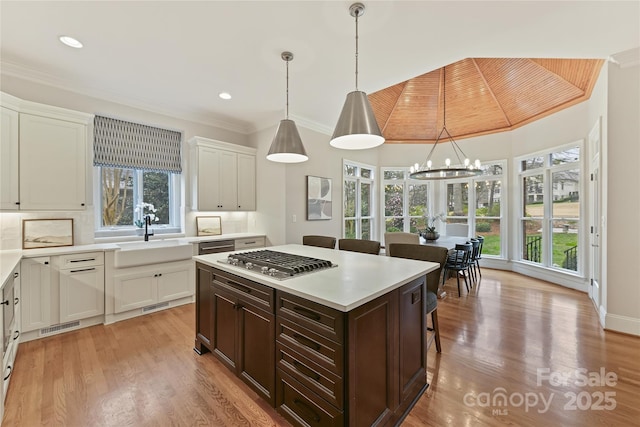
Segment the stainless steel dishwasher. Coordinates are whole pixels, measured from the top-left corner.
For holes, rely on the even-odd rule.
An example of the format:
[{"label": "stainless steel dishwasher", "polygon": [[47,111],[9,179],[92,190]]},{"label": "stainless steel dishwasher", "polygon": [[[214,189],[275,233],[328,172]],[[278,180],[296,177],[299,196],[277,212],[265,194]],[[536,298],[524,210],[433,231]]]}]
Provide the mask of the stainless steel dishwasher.
[{"label": "stainless steel dishwasher", "polygon": [[234,251],[235,249],[235,240],[217,240],[213,241],[200,242],[198,250],[199,255],[203,255],[215,253]]}]

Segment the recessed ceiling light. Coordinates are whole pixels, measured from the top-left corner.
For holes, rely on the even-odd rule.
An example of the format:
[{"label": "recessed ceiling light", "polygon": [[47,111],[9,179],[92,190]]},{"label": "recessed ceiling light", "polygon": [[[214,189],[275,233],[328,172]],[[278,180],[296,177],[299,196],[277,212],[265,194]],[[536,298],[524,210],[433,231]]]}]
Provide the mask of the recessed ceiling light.
[{"label": "recessed ceiling light", "polygon": [[221,92],[219,95],[220,98],[226,100],[228,100],[232,98],[230,94],[226,92]]},{"label": "recessed ceiling light", "polygon": [[81,42],[74,38],[69,36],[60,36],[59,39],[64,44],[73,48],[81,48],[84,46]]}]

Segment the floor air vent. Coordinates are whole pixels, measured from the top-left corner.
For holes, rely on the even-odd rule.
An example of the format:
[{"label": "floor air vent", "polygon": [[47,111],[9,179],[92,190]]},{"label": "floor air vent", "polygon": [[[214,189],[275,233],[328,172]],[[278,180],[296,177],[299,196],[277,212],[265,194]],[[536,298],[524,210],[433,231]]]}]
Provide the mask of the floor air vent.
[{"label": "floor air vent", "polygon": [[142,310],[143,313],[146,312],[155,310],[161,308],[168,307],[169,305],[168,301],[163,303],[160,303],[153,305],[145,307]]},{"label": "floor air vent", "polygon": [[46,328],[41,329],[40,331],[40,335],[46,335],[54,333],[58,331],[70,328],[76,327],[80,325],[80,321],[73,321],[75,322],[64,323],[66,324],[61,324]]}]

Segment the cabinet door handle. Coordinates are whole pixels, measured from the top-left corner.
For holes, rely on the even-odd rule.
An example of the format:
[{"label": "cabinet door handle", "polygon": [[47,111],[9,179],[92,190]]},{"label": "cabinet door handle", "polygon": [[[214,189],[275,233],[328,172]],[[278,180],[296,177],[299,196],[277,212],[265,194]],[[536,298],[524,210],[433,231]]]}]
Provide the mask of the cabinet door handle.
[{"label": "cabinet door handle", "polygon": [[4,378],[5,382],[11,375],[12,371],[12,366],[10,365],[8,365],[9,372]]},{"label": "cabinet door handle", "polygon": [[16,205],[20,205],[20,202],[15,202]]},{"label": "cabinet door handle", "polygon": [[9,305],[9,301],[7,300],[6,300],[2,302],[1,301],[0,305],[7,305],[7,306]]},{"label": "cabinet door handle", "polygon": [[319,415],[307,404],[305,402],[295,398],[292,402],[307,413],[307,415],[311,416],[315,422],[319,422],[321,419]]},{"label": "cabinet door handle", "polygon": [[20,334],[20,332],[18,331],[14,331],[16,332],[16,336],[12,339],[15,340],[17,340],[19,338]]},{"label": "cabinet door handle", "polygon": [[411,303],[414,304],[420,301],[421,301],[420,295],[420,291],[417,291],[413,292],[411,297],[412,299]]},{"label": "cabinet door handle", "polygon": [[20,298],[16,297],[14,299],[14,305],[17,305],[19,303],[19,299]]},{"label": "cabinet door handle", "polygon": [[97,269],[94,267],[92,268],[81,269],[75,270],[70,270],[70,273],[76,273],[80,272],[93,271]]},{"label": "cabinet door handle", "polygon": [[298,306],[294,306],[293,310],[304,317],[317,321],[321,320],[321,316],[314,312],[310,310],[303,307]]},{"label": "cabinet door handle", "polygon": [[320,344],[319,344],[312,340],[296,333],[293,333],[293,338],[301,344],[309,348],[319,351],[321,347]]},{"label": "cabinet door handle", "polygon": [[85,203],[81,203],[81,206],[85,206]]},{"label": "cabinet door handle", "polygon": [[14,277],[13,275],[14,279],[15,279],[19,277],[19,273],[18,272],[14,272]]},{"label": "cabinet door handle", "polygon": [[294,361],[293,364],[296,369],[297,370],[304,375],[316,381],[320,381],[320,375],[315,372],[301,363],[297,361]]},{"label": "cabinet door handle", "polygon": [[45,261],[44,264],[44,265],[48,265],[49,263],[49,261]]}]

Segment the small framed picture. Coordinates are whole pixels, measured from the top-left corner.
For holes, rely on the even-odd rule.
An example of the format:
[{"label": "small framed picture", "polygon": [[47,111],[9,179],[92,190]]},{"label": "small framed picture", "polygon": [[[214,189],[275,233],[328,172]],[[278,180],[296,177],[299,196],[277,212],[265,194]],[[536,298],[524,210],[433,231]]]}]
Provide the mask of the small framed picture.
[{"label": "small framed picture", "polygon": [[217,216],[213,216],[211,217],[196,217],[197,236],[203,236],[220,235],[222,234],[221,225],[221,217]]},{"label": "small framed picture", "polygon": [[328,220],[332,219],[332,190],[331,179],[327,178],[312,176],[307,176],[307,220]]},{"label": "small framed picture", "polygon": [[66,246],[73,246],[74,242],[73,225],[73,219],[26,219],[22,221],[22,235],[23,241],[22,245],[23,249],[28,249]]}]

